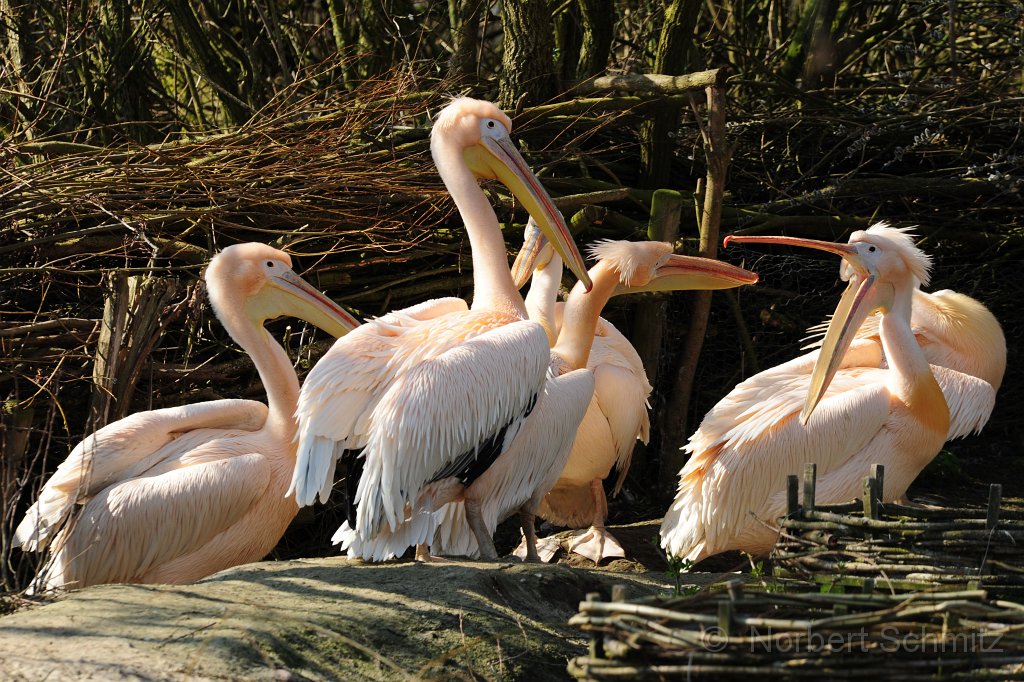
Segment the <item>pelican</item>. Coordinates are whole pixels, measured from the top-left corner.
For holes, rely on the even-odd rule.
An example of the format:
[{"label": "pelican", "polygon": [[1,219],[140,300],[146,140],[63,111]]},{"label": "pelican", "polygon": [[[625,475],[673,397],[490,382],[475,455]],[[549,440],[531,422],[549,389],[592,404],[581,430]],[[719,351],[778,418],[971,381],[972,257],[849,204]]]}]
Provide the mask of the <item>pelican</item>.
[{"label": "pelican", "polygon": [[[459,97],[441,111],[431,131],[431,151],[438,171],[465,223],[472,250],[474,277],[473,303],[469,309],[461,299],[440,299],[392,313],[366,324],[334,345],[308,375],[299,397],[299,452],[290,490],[301,505],[328,499],[338,458],[348,463],[349,521],[339,532],[351,531],[349,546],[369,546],[378,535],[408,534],[412,545],[430,540],[432,512],[485,473],[522,424],[545,389],[549,358],[548,339],[541,325],[527,320],[523,300],[514,286],[497,217],[477,183],[477,178],[499,178],[526,208],[586,287],[590,285],[583,261],[560,214],[509,139],[510,119],[491,103]],[[468,519],[486,558],[497,558],[481,516],[469,505]]]},{"label": "pelican", "polygon": [[[993,314],[980,302],[961,293],[949,290],[925,292],[915,287],[913,294],[911,325],[917,342],[930,365],[953,369],[963,374],[979,378],[992,386],[994,392],[998,392],[1006,369],[1006,341],[1001,326]],[[868,317],[857,332],[854,345],[873,344],[884,366],[879,330],[880,315],[876,313]],[[984,425],[991,413],[981,410],[986,407],[991,410],[994,402],[976,406],[974,417],[953,424],[954,429],[948,435],[949,439],[965,436]],[[956,383],[942,383],[943,392],[960,390]],[[811,329],[812,333],[827,327],[826,323]]]},{"label": "pelican", "polygon": [[[625,556],[622,547],[606,529],[607,503],[603,482],[614,467],[619,471],[613,494],[618,493],[628,471],[636,440],[647,442],[650,428],[647,399],[652,390],[640,358],[631,344],[609,321],[598,317],[587,367],[594,374],[595,390],[572,447],[568,461],[555,485],[543,499],[538,512],[539,517],[559,525],[587,529],[569,541],[569,549],[598,563],[605,558]],[[529,317],[541,323],[548,332],[552,345],[556,343],[566,303],[556,302],[561,281],[562,262],[532,224],[528,224],[525,241],[513,269],[518,284],[532,275],[531,287],[525,301]],[[538,549],[543,560],[550,561],[560,545],[556,542],[541,540]],[[525,542],[514,553],[525,558]]]},{"label": "pelican", "polygon": [[[137,413],[102,428],[81,442],[50,478],[16,530],[13,542],[27,551],[52,550],[45,588],[75,588],[109,582],[188,583],[232,566],[261,559],[274,547],[299,509],[294,500],[284,498],[295,457],[295,411],[300,382],[286,354],[263,327],[264,321],[285,315],[299,317],[339,337],[360,324],[353,317],[295,275],[288,255],[266,245],[250,243],[228,246],[211,260],[205,275],[212,308],[233,339],[250,356],[267,391],[268,405],[248,400],[219,400]],[[82,506],[77,518],[65,524],[76,506]]]},{"label": "pelican", "polygon": [[[929,282],[930,258],[915,246],[909,232],[880,224],[852,234],[848,245],[784,237],[730,237],[726,241],[789,244],[828,251],[842,256],[849,284],[828,327],[821,349],[744,380],[709,412],[685,448],[692,454],[680,474],[679,491],[661,526],[662,546],[672,555],[694,561],[733,548],[760,555],[769,552],[778,533],[767,525],[786,512],[785,475],[799,471],[806,461],[818,464],[817,499],[824,503],[844,502],[857,496],[872,463],[886,464],[885,501],[898,499],[946,441],[948,434],[976,424],[976,405],[987,415],[994,400],[994,387],[985,381],[947,368],[930,366],[915,338],[910,316],[915,287]],[[857,329],[876,309],[883,314],[877,329],[881,347],[869,341],[853,343]],[[957,383],[961,390],[943,392],[941,386]]]},{"label": "pelican", "polygon": [[[756,274],[719,261],[672,254],[672,244],[660,242],[603,241],[591,247],[591,255],[599,262],[589,271],[594,290],[588,292],[581,282],[574,286],[564,307],[556,341],[551,350],[551,365],[554,372],[569,377],[583,372],[591,377],[591,386],[600,381],[600,368],[594,369],[588,364],[602,309],[611,296],[630,293],[695,289],[724,289],[757,282]],[[615,449],[610,451],[610,460],[595,467],[587,461],[579,474],[566,469],[573,453],[592,444],[586,434],[573,431],[566,441],[553,428],[564,421],[557,414],[549,412],[551,403],[540,403],[523,428],[525,435],[517,439],[510,450],[501,455],[516,463],[508,466],[511,476],[493,482],[481,477],[465,491],[467,508],[471,500],[478,501],[489,533],[493,533],[497,523],[519,509],[526,538],[526,559],[534,562],[539,559],[532,530],[532,512],[521,510],[522,498],[530,498],[534,507],[557,482],[568,480],[565,487],[582,487],[586,492],[583,503],[592,506],[596,502],[591,494],[594,471],[606,476],[616,456]],[[430,549],[437,554],[476,556],[478,550],[475,535],[465,531],[467,523],[458,502],[439,512],[442,518]],[[611,433],[612,428],[588,392],[576,406],[580,416],[593,414],[605,424],[597,430],[600,438]],[[517,262],[518,267],[529,273],[529,257]],[[608,446],[601,444],[602,454],[609,455]],[[510,496],[508,490],[519,490],[519,496]],[[529,237],[523,251],[531,250]]]}]

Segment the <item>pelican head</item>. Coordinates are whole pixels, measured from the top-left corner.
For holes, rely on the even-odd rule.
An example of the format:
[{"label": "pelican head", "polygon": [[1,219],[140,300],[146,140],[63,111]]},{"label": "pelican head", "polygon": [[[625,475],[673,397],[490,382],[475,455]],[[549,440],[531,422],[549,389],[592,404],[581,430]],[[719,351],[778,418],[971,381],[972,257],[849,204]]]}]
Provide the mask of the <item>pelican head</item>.
[{"label": "pelican head", "polygon": [[[534,271],[541,271],[550,264],[556,253],[531,215],[524,231],[524,243],[517,255],[511,270],[516,289],[522,288],[530,278]],[[562,262],[558,262],[559,268]]]},{"label": "pelican head", "polygon": [[589,290],[591,284],[583,259],[574,243],[564,218],[510,139],[511,119],[491,102],[462,97],[454,100],[440,112],[431,131],[431,145],[433,150],[437,144],[452,144],[461,149],[463,158],[471,172],[479,179],[498,179],[507,187],[535,220],[572,271]]},{"label": "pelican head", "polygon": [[879,311],[885,314],[891,310],[899,292],[909,297],[918,284],[927,284],[930,278],[931,258],[915,246],[912,235],[905,229],[891,227],[879,222],[866,230],[853,232],[847,244],[782,236],[728,236],[724,243],[775,243],[818,249],[839,255],[844,259],[839,275],[849,283],[830,322],[821,346],[821,350],[813,370],[808,396],[801,414],[801,421],[805,424],[830,384],[859,328],[869,314]]},{"label": "pelican head", "polygon": [[213,258],[206,269],[205,278],[210,299],[216,313],[223,320],[224,315],[234,315],[241,311],[256,325],[262,325],[265,321],[286,315],[300,318],[339,338],[361,324],[353,316],[307,283],[293,272],[290,257],[284,252],[260,243],[245,243],[226,247]]},{"label": "pelican head", "polygon": [[590,257],[600,262],[594,267],[608,269],[616,275],[617,283],[612,295],[646,292],[689,290],[710,290],[731,288],[757,282],[757,274],[718,260],[674,254],[672,245],[666,242],[648,241],[631,242],[627,241],[603,240],[590,246]]}]

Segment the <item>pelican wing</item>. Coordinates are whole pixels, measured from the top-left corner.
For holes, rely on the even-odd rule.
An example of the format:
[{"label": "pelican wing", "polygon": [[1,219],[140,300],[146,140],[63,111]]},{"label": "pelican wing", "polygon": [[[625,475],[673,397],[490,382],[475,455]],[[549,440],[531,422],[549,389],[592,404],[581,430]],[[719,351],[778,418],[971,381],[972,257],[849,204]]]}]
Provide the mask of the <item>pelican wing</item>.
[{"label": "pelican wing", "polygon": [[641,359],[628,339],[613,325],[603,318],[599,318],[588,367],[593,368],[600,365],[609,364],[625,369],[635,376],[638,381],[644,385],[645,397],[650,394],[652,387],[647,379],[644,367]]},{"label": "pelican wing", "polygon": [[646,442],[649,431],[649,419],[647,409],[647,398],[649,387],[645,377],[641,379],[628,370],[608,364],[596,367],[593,371],[595,378],[595,397],[601,411],[608,423],[616,456],[614,464],[619,473],[613,494],[617,494],[627,474],[638,437]]},{"label": "pelican wing", "polygon": [[[499,523],[532,500],[538,500],[555,484],[567,461],[580,423],[583,419],[594,390],[593,373],[582,368],[548,380],[535,409],[490,469],[474,483],[473,496],[482,500],[481,513],[488,531],[493,534]],[[479,553],[478,543],[466,520],[464,502],[448,503],[434,514],[437,524],[430,550],[436,554],[477,557]]]},{"label": "pelican wing", "polygon": [[[105,489],[87,503],[73,525],[57,539],[53,569],[63,573],[59,576],[51,574],[48,579],[51,584],[84,585],[99,583],[137,581],[154,568],[197,550],[237,522],[265,492],[272,475],[271,465],[263,455],[252,453],[225,457],[222,448],[231,446],[227,440],[215,442],[217,457],[212,459],[197,452],[182,460],[178,468],[116,484]],[[204,449],[212,455],[213,447]]]},{"label": "pelican wing", "polygon": [[250,400],[219,400],[137,413],[101,428],[79,443],[49,479],[15,531],[14,543],[27,551],[41,551],[66,519],[74,505],[85,503],[100,491],[114,483],[134,477],[154,464],[154,455],[172,457],[185,453],[192,445],[175,446],[174,442],[193,431],[202,430],[206,439],[218,437],[217,429],[255,431],[262,427],[267,415],[267,405]]},{"label": "pelican wing", "polygon": [[708,414],[685,448],[693,454],[681,471],[678,493],[662,524],[662,544],[674,555],[695,558],[718,551],[752,522],[750,515],[762,516],[771,493],[785,489],[786,475],[801,473],[806,462],[817,462],[819,477],[839,468],[862,449],[881,431],[890,413],[890,397],[885,385],[885,371],[870,367],[852,367],[839,371],[807,425],[800,424],[799,415],[810,381],[809,371],[782,372],[783,364],[741,383]]},{"label": "pelican wing", "polygon": [[332,487],[336,462],[345,450],[358,450],[364,447],[369,433],[371,415],[379,400],[401,371],[418,360],[445,348],[426,345],[418,346],[401,355],[399,351],[412,330],[450,314],[467,311],[466,302],[458,298],[442,298],[385,315],[362,326],[338,340],[309,373],[301,389],[296,413],[299,423],[299,441],[297,459],[288,494],[295,493],[297,502],[303,506],[312,504],[317,494],[325,502]]},{"label": "pelican wing", "polygon": [[549,366],[548,338],[539,323],[520,321],[489,329],[409,368],[386,390],[373,414],[371,430],[364,452],[365,465],[357,493],[358,502],[357,531],[364,539],[375,535],[385,520],[393,529],[405,517],[405,505],[414,501],[422,487],[440,475],[450,473],[452,463],[474,461],[479,449],[531,409]]},{"label": "pelican wing", "polygon": [[994,407],[996,392],[991,384],[979,378],[943,367],[932,365],[931,369],[942,390],[950,412],[950,429],[946,439],[958,438],[980,432],[988,420]]}]

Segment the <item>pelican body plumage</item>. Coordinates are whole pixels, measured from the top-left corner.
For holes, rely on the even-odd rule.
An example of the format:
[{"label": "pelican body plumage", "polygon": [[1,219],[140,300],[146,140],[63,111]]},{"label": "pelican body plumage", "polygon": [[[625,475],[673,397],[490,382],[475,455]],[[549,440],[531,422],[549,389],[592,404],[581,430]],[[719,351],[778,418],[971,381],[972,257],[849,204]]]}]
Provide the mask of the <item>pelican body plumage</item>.
[{"label": "pelican body plumage", "polygon": [[338,337],[360,323],[297,276],[286,253],[261,244],[230,245],[211,260],[205,275],[211,304],[223,326],[254,362],[268,395],[268,405],[248,400],[220,400],[137,413],[99,429],[77,446],[46,483],[15,532],[15,542],[27,551],[51,550],[44,582],[45,588],[75,588],[109,582],[188,583],[237,564],[260,560],[273,548],[299,509],[293,500],[284,497],[294,463],[296,422],[293,415],[299,390],[298,379],[285,352],[262,326],[266,320],[286,315],[302,318]]}]

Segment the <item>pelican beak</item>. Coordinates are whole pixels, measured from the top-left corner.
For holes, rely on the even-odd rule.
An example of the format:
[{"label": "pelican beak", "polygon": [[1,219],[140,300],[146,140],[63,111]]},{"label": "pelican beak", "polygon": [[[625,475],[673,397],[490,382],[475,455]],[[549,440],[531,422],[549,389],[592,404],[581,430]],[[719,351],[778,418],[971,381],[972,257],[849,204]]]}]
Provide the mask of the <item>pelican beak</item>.
[{"label": "pelican beak", "polygon": [[830,252],[841,256],[845,262],[841,272],[849,282],[831,319],[812,372],[807,398],[800,415],[801,423],[806,424],[814,410],[826,392],[859,328],[869,314],[880,308],[888,307],[891,295],[887,297],[885,289],[878,286],[878,276],[873,266],[865,261],[853,245],[816,240],[777,236],[731,236],[726,238],[725,246],[731,242],[780,244],[810,248]]},{"label": "pelican beak", "polygon": [[514,283],[517,289],[522,288],[531,277],[535,269],[540,269],[544,267],[550,262],[553,255],[553,249],[531,215],[524,232],[524,243],[517,255],[511,270]]},{"label": "pelican beak", "polygon": [[508,136],[494,138],[484,136],[479,143],[468,148],[464,153],[469,167],[478,177],[495,178],[504,183],[534,219],[570,269],[585,286],[588,291],[593,287],[583,259],[574,242],[563,216],[513,144]]},{"label": "pelican beak", "polygon": [[690,290],[715,290],[732,288],[758,282],[758,274],[718,260],[672,254],[656,269],[650,281],[646,285],[631,287],[619,284],[612,295],[631,293]]},{"label": "pelican beak", "polygon": [[303,319],[335,337],[340,337],[360,326],[360,322],[340,306],[313,287],[292,271],[288,270],[271,277],[268,281],[274,292],[279,314],[287,314]]}]

